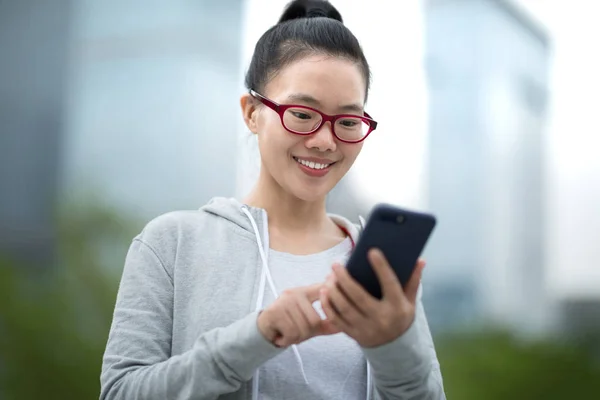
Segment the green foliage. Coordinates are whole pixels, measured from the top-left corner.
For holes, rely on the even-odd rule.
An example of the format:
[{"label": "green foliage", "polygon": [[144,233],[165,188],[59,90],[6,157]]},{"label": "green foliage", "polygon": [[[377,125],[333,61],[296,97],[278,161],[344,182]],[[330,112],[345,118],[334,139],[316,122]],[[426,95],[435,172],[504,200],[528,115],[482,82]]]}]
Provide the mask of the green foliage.
[{"label": "green foliage", "polygon": [[448,399],[473,400],[485,399],[489,400],[502,399],[555,400],[595,398],[600,391],[600,369],[598,364],[594,364],[587,347],[564,343],[546,341],[534,342],[520,342],[510,335],[499,331],[490,331],[474,334],[454,335],[437,340],[436,345],[443,372]]},{"label": "green foliage", "polygon": [[[3,297],[0,307],[0,324],[2,331],[0,338],[0,346],[1,360],[5,367],[2,376],[2,395],[8,399],[34,399],[93,398],[97,393],[97,368],[101,345],[99,341],[90,340],[79,333],[78,324],[83,322],[80,316],[75,313],[77,299],[70,296],[71,288],[56,278],[51,278],[55,282],[35,283],[21,269],[17,269],[10,265],[3,265],[0,271],[0,291]],[[82,318],[92,319],[89,314]]]},{"label": "green foliage", "polygon": [[[0,398],[8,400],[69,399],[98,399],[100,366],[112,315],[119,277],[126,250],[132,238],[142,227],[140,223],[129,221],[107,206],[86,204],[70,204],[60,215],[60,263],[47,269],[48,273],[0,261]],[[448,398],[461,400],[528,399],[593,399],[600,391],[600,372],[585,349],[550,342],[530,343],[519,342],[506,333],[491,331],[441,337],[436,342]]]},{"label": "green foliage", "polygon": [[123,223],[124,219],[106,206],[68,206],[69,213],[60,213],[59,234],[59,261],[42,270],[20,265],[4,260],[0,266],[0,397],[8,400],[49,399],[97,399],[99,394],[99,377],[101,360],[112,316],[119,275],[128,245],[140,225],[135,223]]}]

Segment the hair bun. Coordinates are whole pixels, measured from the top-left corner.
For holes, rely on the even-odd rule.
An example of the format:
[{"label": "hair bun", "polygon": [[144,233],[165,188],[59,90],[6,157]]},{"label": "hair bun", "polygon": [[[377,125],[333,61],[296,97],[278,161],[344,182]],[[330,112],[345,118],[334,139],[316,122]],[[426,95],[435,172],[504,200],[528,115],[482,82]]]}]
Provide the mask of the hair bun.
[{"label": "hair bun", "polygon": [[294,0],[288,4],[278,22],[278,23],[282,23],[286,21],[297,19],[306,18],[324,17],[333,19],[343,23],[342,17],[335,7],[325,0]]}]

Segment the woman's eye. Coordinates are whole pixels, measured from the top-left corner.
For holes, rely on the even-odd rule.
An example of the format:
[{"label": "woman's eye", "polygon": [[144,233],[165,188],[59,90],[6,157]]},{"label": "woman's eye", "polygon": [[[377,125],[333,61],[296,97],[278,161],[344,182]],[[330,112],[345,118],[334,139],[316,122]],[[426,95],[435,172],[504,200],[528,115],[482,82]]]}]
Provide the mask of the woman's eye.
[{"label": "woman's eye", "polygon": [[299,112],[292,112],[292,114],[296,117],[300,119],[310,119],[311,117],[311,116],[305,113]]},{"label": "woman's eye", "polygon": [[357,122],[353,120],[341,120],[340,122],[343,126],[348,127],[355,127],[357,124]]}]

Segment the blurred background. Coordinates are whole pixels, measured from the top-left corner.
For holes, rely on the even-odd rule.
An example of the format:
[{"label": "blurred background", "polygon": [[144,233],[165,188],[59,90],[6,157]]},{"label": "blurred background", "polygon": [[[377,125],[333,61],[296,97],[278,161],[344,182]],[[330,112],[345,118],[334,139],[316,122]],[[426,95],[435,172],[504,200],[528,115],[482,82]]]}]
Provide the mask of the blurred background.
[{"label": "blurred background", "polygon": [[[356,220],[380,200],[435,213],[440,223],[427,249],[424,301],[436,343],[449,399],[596,399],[600,390],[600,130],[596,97],[600,90],[599,26],[594,18],[595,2],[584,0],[415,0],[395,2],[384,0],[334,0],[334,4],[362,44],[373,71],[373,87],[367,110],[379,121],[379,129],[370,136],[354,168],[329,197],[329,210]],[[213,196],[244,197],[256,178],[259,162],[255,139],[244,129],[238,103],[244,75],[256,41],[278,18],[287,0],[53,0],[0,0],[0,399],[98,399],[100,367],[125,254],[133,236],[151,219],[169,210],[198,208]]]}]

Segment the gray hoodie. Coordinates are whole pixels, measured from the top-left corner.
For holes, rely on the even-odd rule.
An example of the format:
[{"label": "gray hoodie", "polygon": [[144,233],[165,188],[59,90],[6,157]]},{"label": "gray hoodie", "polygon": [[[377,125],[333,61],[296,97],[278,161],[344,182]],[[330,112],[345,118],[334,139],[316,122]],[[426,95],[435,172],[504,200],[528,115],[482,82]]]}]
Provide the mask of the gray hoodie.
[{"label": "gray hoodie", "polygon": [[[172,400],[210,399],[233,400],[257,399],[259,391],[256,375],[260,366],[283,351],[266,340],[257,328],[257,315],[260,310],[269,273],[267,258],[269,246],[267,215],[264,210],[246,206],[233,199],[216,198],[197,211],[182,211],[165,214],[151,221],[133,241],[126,259],[102,367],[100,399],[107,400]],[[369,368],[368,399],[445,399],[439,365],[422,305],[419,297],[415,321],[403,335],[391,343],[375,348],[363,349]],[[355,226],[343,218],[333,216],[336,222],[346,228],[356,242],[359,232]],[[279,398],[286,399],[285,392]]]}]

